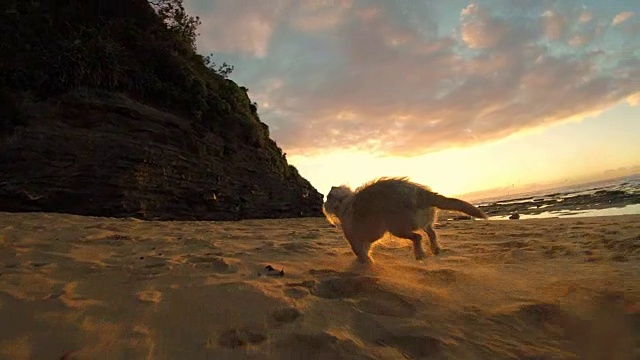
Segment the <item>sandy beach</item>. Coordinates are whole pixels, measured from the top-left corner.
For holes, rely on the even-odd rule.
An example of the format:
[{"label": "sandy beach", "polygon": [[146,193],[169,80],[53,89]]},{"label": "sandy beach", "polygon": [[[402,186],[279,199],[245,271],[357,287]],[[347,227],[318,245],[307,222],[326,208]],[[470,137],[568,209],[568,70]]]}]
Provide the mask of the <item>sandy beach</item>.
[{"label": "sandy beach", "polygon": [[[339,231],[320,218],[226,222],[159,222],[40,213],[0,213],[0,359],[555,359],[640,359],[640,215],[582,218],[473,221],[441,221],[436,227],[444,253],[418,262],[413,258],[410,241],[388,238],[373,249],[374,265],[359,265]],[[275,271],[265,271],[269,264]]]}]

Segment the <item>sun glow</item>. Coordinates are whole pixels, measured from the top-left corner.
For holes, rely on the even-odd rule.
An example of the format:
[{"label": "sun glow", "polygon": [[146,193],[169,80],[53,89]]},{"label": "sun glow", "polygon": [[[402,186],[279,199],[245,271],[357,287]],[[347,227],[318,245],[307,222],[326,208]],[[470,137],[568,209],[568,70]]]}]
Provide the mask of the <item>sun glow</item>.
[{"label": "sun glow", "polygon": [[[309,156],[289,155],[289,160],[321,193],[326,194],[331,186],[343,184],[356,187],[374,178],[385,176],[406,176],[414,181],[431,186],[436,191],[451,196],[491,189],[518,189],[536,183],[549,183],[559,181],[572,181],[602,173],[606,170],[640,165],[640,146],[634,139],[633,133],[640,133],[640,122],[632,120],[636,116],[640,116],[638,108],[623,104],[596,116],[578,121],[574,118],[559,125],[520,133],[495,141],[469,147],[457,147],[413,157],[378,156],[362,151],[337,151]],[[622,147],[628,150],[621,152]]]}]

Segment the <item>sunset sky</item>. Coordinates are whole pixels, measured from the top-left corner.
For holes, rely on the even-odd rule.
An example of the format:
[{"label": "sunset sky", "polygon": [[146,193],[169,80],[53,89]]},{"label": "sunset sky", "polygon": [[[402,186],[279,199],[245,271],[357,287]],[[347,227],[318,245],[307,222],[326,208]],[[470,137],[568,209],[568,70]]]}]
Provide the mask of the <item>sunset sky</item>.
[{"label": "sunset sky", "polygon": [[189,13],[201,17],[197,51],[236,66],[230,78],[248,89],[251,100],[257,102],[260,119],[271,127],[271,136],[287,154],[287,159],[324,195],[332,186],[344,183],[355,187],[377,176],[407,176],[450,196],[497,188],[504,193],[525,189],[528,184],[582,180],[640,172],[640,0],[577,1],[513,0],[493,1],[357,0],[184,0]]}]

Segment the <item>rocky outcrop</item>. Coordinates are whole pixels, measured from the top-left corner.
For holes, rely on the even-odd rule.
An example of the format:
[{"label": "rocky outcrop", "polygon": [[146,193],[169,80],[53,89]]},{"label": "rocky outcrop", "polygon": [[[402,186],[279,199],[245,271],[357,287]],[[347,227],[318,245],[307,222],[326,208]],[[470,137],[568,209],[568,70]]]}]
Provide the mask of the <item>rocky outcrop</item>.
[{"label": "rocky outcrop", "polygon": [[[0,211],[47,211],[99,216],[130,216],[144,219],[235,220],[239,219],[320,216],[323,196],[287,162],[281,150],[269,136],[268,126],[262,123],[245,90],[207,68],[200,57],[172,40],[145,1],[113,1],[120,5],[101,9],[99,1],[48,1],[37,9],[4,11],[1,28],[2,34],[0,105]],[[46,4],[66,3],[65,7],[51,7],[56,13],[46,12]],[[47,32],[30,33],[29,22]],[[40,18],[53,19],[48,27],[35,22]],[[143,14],[125,21],[121,17]]]}]

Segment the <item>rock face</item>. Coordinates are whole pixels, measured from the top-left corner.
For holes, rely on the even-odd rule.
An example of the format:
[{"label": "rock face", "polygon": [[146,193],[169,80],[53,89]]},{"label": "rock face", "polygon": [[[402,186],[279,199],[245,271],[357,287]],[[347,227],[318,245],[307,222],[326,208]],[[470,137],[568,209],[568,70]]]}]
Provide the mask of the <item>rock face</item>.
[{"label": "rock face", "polygon": [[[43,1],[37,9],[5,9],[0,19],[0,64],[0,179],[0,211],[47,211],[99,216],[130,216],[144,219],[207,220],[320,216],[323,197],[287,161],[281,150],[269,136],[268,127],[260,121],[246,91],[207,68],[199,55],[183,47],[173,39],[145,1],[113,1],[121,5],[105,9],[97,1]],[[56,13],[47,12],[47,4],[55,4]]]}]

